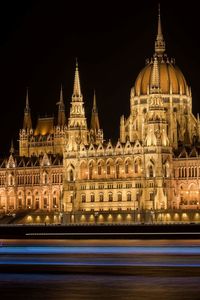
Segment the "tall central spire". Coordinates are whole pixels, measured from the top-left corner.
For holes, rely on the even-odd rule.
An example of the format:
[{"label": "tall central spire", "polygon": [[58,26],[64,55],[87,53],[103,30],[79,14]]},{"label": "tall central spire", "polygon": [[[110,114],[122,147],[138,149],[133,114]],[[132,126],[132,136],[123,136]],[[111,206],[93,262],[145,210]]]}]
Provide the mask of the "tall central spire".
[{"label": "tall central spire", "polygon": [[165,51],[165,43],[162,32],[161,20],[160,9],[160,5],[159,3],[158,10],[158,28],[157,35],[155,43],[155,53],[159,55],[157,56],[162,56],[162,55]]},{"label": "tall central spire", "polygon": [[76,59],[76,68],[75,73],[74,86],[72,98],[74,99],[71,99],[76,101],[78,97],[79,98],[82,98],[81,90],[80,85],[80,81],[79,74],[78,63]]}]

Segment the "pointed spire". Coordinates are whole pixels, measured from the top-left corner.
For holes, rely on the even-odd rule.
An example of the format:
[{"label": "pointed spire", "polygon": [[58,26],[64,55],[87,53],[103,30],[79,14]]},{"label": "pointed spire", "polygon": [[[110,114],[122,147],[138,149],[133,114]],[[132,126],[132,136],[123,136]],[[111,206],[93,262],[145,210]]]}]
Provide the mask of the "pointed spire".
[{"label": "pointed spire", "polygon": [[29,98],[28,87],[26,90],[26,102],[24,112],[24,118],[23,125],[23,129],[31,129],[32,127],[32,123],[30,109],[29,102]]},{"label": "pointed spire", "polygon": [[155,43],[155,53],[159,55],[159,56],[163,56],[162,55],[165,51],[165,43],[162,32],[161,20],[160,9],[160,3],[158,6],[158,26],[157,37]]},{"label": "pointed spire", "polygon": [[58,110],[58,125],[60,126],[64,126],[65,122],[65,107],[63,99],[63,92],[62,85],[61,83],[60,96],[59,102],[56,103],[59,105]]},{"label": "pointed spire", "polygon": [[25,106],[26,111],[29,111],[30,107],[29,109],[29,97],[28,88],[27,86],[26,93],[26,108]]},{"label": "pointed spire", "polygon": [[156,92],[158,93],[160,90],[160,84],[159,71],[158,60],[156,56],[154,58],[152,70],[151,76],[151,80],[150,89],[151,93],[155,93]]},{"label": "pointed spire", "polygon": [[97,108],[96,99],[96,94],[94,89],[93,105],[92,111],[95,112],[97,112]]},{"label": "pointed spire", "polygon": [[63,90],[62,85],[61,83],[60,96],[60,102],[59,100],[60,104],[64,104],[63,99]]},{"label": "pointed spire", "polygon": [[76,65],[75,76],[74,83],[73,96],[71,97],[76,98],[81,98],[82,96],[81,94],[80,81],[79,75],[78,62],[76,58]]},{"label": "pointed spire", "polygon": [[14,149],[13,140],[11,140],[10,154],[14,154],[15,150]]},{"label": "pointed spire", "polygon": [[91,119],[91,129],[95,132],[93,133],[97,133],[99,131],[100,127],[98,113],[96,101],[96,95],[94,90],[94,92],[93,105]]}]

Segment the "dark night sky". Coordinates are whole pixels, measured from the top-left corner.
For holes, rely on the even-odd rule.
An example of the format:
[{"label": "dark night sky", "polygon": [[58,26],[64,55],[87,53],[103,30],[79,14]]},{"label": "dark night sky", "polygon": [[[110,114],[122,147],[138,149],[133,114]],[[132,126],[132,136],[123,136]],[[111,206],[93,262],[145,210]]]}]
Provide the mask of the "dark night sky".
[{"label": "dark night sky", "polygon": [[[113,137],[118,138],[120,115],[129,113],[129,94],[137,75],[144,65],[146,57],[152,57],[157,27],[157,11],[158,1],[149,0],[131,1],[97,1],[74,1],[40,1],[25,1],[6,1],[0,8],[0,99],[1,103],[0,118],[0,156],[8,154],[12,137],[16,150],[19,129],[22,125],[25,100],[25,90],[28,85],[30,92],[30,104],[34,123],[38,115],[52,114],[57,112],[56,103],[59,97],[60,84],[63,84],[66,109],[68,115],[73,85],[75,60],[78,56],[82,92],[84,97],[87,117],[89,118],[94,88],[96,90],[100,119],[106,138]],[[195,114],[199,111],[200,87],[199,71],[200,67],[200,42],[198,1],[191,0],[187,5],[180,1],[164,1],[160,1],[163,31],[169,57],[175,57],[176,61],[192,88],[193,96],[193,110]]]}]

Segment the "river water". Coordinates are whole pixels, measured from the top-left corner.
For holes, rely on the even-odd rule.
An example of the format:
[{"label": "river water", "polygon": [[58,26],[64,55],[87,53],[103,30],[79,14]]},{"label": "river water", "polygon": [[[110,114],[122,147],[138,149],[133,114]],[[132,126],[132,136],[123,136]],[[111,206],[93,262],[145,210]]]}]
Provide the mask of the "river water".
[{"label": "river water", "polygon": [[90,240],[0,240],[0,299],[70,299],[74,300],[85,299],[121,299],[200,299],[200,241],[194,240]]}]

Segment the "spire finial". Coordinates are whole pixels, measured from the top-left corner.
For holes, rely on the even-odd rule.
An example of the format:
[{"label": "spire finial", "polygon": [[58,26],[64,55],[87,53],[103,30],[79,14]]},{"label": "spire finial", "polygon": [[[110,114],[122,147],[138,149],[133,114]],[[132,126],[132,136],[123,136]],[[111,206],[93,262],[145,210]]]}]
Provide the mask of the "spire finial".
[{"label": "spire finial", "polygon": [[155,43],[155,53],[161,56],[162,56],[162,55],[165,51],[165,43],[162,32],[161,19],[160,8],[160,4],[158,4],[158,28],[157,35]]},{"label": "spire finial", "polygon": [[60,95],[60,99],[59,99],[61,104],[63,104],[63,90],[62,85],[61,83]]},{"label": "spire finial", "polygon": [[97,133],[100,128],[98,113],[96,101],[96,94],[94,89],[93,107],[92,109],[91,122],[91,130],[92,128],[94,132]]},{"label": "spire finial", "polygon": [[80,80],[79,76],[78,61],[76,57],[76,68],[75,73],[74,86],[73,93],[73,97],[80,97],[83,95],[81,95]]},{"label": "spire finial", "polygon": [[29,110],[29,91],[27,86],[26,91],[26,110]]}]

